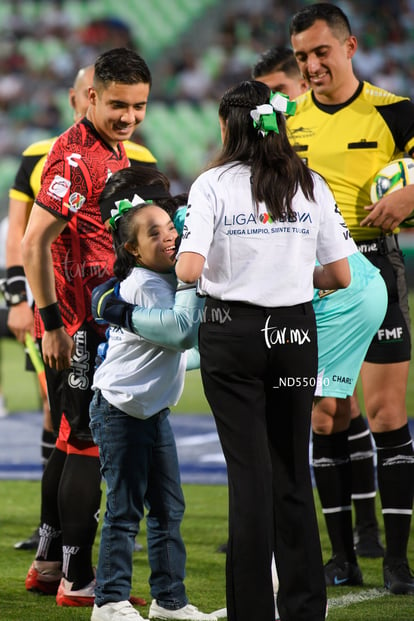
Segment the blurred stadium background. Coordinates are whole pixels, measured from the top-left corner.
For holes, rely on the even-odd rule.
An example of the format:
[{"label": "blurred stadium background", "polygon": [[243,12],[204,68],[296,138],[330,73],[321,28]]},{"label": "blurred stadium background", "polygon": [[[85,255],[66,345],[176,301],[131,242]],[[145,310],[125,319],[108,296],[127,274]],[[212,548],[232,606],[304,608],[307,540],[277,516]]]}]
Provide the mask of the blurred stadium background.
[{"label": "blurred stadium background", "polygon": [[[79,67],[93,63],[97,55],[107,49],[120,46],[134,47],[145,58],[151,69],[154,82],[146,119],[134,138],[150,148],[158,160],[159,168],[171,178],[174,190],[185,191],[218,147],[217,101],[227,86],[250,76],[251,67],[261,53],[272,45],[289,45],[288,26],[290,16],[299,8],[311,2],[293,0],[288,3],[277,0],[2,0],[0,7],[0,221],[7,213],[9,187],[13,180],[22,151],[33,141],[57,135],[73,122],[67,98],[67,91]],[[394,92],[414,98],[414,0],[366,0],[362,3],[354,0],[338,0],[337,4],[347,13],[360,43],[355,65],[358,75]],[[404,242],[409,248],[411,234],[404,234]]]}]

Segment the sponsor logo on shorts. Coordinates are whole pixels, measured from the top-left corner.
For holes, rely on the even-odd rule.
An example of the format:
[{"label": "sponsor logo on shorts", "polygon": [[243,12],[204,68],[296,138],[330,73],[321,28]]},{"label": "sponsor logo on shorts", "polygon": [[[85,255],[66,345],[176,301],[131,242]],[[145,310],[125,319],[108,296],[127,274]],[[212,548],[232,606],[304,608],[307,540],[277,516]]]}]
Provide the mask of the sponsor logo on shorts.
[{"label": "sponsor logo on shorts", "polygon": [[352,378],[344,376],[337,375],[333,375],[332,377],[332,381],[335,382],[343,384],[352,384]]},{"label": "sponsor logo on shorts", "polygon": [[82,390],[87,390],[89,387],[89,373],[90,365],[89,367],[90,354],[87,348],[87,340],[86,331],[80,329],[73,337],[75,344],[75,353],[72,358],[71,370],[68,377],[68,383],[70,387]]}]

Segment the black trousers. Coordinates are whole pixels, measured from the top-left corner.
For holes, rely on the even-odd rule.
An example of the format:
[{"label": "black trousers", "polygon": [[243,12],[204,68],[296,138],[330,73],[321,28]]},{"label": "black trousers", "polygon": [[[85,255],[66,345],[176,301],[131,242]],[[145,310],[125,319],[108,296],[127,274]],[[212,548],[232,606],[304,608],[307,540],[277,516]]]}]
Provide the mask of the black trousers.
[{"label": "black trousers", "polygon": [[206,396],[213,413],[227,466],[229,490],[229,533],[226,572],[227,621],[274,621],[275,615],[270,561],[274,552],[279,576],[278,608],[283,621],[323,621],[325,617],[326,593],[322,559],[309,467],[309,441],[311,410],[317,372],[317,341],[315,319],[311,303],[283,308],[264,308],[238,303],[225,303],[208,298],[200,331],[201,375]]}]

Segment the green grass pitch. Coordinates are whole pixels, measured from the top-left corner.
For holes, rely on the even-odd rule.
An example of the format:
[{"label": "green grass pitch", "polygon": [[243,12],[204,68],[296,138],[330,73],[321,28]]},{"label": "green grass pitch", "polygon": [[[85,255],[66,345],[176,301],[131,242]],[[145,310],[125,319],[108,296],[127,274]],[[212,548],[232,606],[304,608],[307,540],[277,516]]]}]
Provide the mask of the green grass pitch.
[{"label": "green grass pitch", "polygon": [[[25,591],[24,580],[33,557],[33,552],[15,551],[12,544],[31,533],[39,518],[40,486],[39,481],[0,481],[0,621],[29,621],[90,620],[91,609],[68,609],[57,607],[53,597],[39,596]],[[211,611],[225,606],[225,580],[224,576],[225,556],[215,550],[226,541],[227,517],[227,487],[220,485],[184,485],[187,509],[183,525],[183,535],[186,543],[188,556],[186,584],[190,600],[202,610]],[[364,579],[364,587],[333,587],[328,589],[329,607],[328,621],[414,621],[414,596],[391,596],[382,590],[382,559],[359,559]],[[24,356],[21,347],[10,339],[3,339],[0,343],[0,379],[10,411],[38,410],[40,405],[35,376],[24,371]],[[199,373],[193,371],[187,374],[186,386],[181,400],[175,410],[180,413],[209,413],[209,408],[203,393]],[[145,522],[142,522],[139,538],[145,549],[134,555],[132,593],[146,598],[150,604],[145,534]],[[316,500],[324,559],[328,560],[330,551],[323,518],[317,497]],[[414,368],[411,364],[407,402],[410,416],[414,416]],[[414,526],[409,551],[410,565],[414,567]],[[411,308],[414,309],[414,294],[410,294]],[[144,607],[140,612],[145,618],[148,608]],[[378,505],[379,525],[383,525]],[[97,544],[93,553],[97,558]]]}]

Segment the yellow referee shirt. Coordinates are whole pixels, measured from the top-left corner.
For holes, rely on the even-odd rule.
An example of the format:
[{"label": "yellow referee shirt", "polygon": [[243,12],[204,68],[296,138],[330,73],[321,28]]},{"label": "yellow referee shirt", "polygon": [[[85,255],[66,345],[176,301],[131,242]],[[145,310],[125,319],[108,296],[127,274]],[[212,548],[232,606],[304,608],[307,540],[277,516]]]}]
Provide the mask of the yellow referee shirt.
[{"label": "yellow referee shirt", "polygon": [[363,207],[371,204],[370,195],[371,182],[378,171],[390,161],[403,156],[404,152],[412,154],[414,150],[414,104],[406,98],[398,96],[365,82],[361,84],[352,98],[343,104],[337,105],[323,105],[316,101],[311,90],[298,97],[296,114],[287,121],[289,138],[297,153],[310,167],[322,175],[329,184],[335,196],[338,205],[355,241],[374,239],[381,234],[381,229],[370,227],[360,227],[359,224],[367,214]]}]

